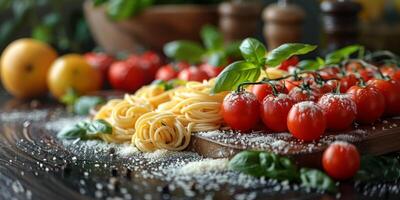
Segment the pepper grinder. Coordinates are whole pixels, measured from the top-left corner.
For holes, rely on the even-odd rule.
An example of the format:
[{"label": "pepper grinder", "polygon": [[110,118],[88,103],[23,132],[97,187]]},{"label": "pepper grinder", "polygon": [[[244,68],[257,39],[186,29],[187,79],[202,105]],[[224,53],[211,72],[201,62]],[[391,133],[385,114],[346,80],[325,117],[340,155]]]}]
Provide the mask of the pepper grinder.
[{"label": "pepper grinder", "polygon": [[225,2],[220,4],[218,9],[220,17],[219,26],[224,37],[226,43],[228,43],[244,39],[248,37],[254,37],[257,33],[257,29],[263,7],[261,1],[255,0],[250,1],[250,0],[245,1],[243,0],[235,0],[237,1]]},{"label": "pepper grinder", "polygon": [[322,12],[323,28],[324,39],[327,40],[321,43],[325,44],[325,50],[328,52],[342,47],[351,44],[357,43],[359,34],[359,22],[358,15],[361,10],[361,6],[358,2],[347,0],[339,0],[335,1],[323,1],[320,6]]},{"label": "pepper grinder", "polygon": [[281,0],[274,4],[269,5],[263,12],[264,28],[263,32],[268,45],[268,49],[273,49],[285,43],[296,42],[300,41],[302,35],[302,31],[305,14],[304,10],[298,6],[290,3],[286,0]]}]

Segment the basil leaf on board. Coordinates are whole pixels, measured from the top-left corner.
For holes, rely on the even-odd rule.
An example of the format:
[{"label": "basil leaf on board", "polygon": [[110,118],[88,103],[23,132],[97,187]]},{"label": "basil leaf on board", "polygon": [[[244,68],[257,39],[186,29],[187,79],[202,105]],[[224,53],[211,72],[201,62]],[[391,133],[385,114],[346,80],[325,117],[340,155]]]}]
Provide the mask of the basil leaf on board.
[{"label": "basil leaf on board", "polygon": [[205,25],[202,29],[200,35],[201,33],[202,40],[207,50],[219,50],[223,49],[223,39],[222,35],[216,28],[216,27],[209,25]]},{"label": "basil leaf on board", "polygon": [[70,88],[68,88],[64,96],[61,97],[61,102],[67,105],[74,105],[77,100],[79,99],[79,95],[74,89]]},{"label": "basil leaf on board", "polygon": [[359,45],[350,45],[352,46],[348,46],[335,51],[327,55],[325,59],[327,65],[338,64],[344,60],[349,58],[352,54],[358,51],[363,47]]},{"label": "basil leaf on board", "polygon": [[216,79],[216,80],[215,84],[210,92],[214,94],[217,93],[224,91],[231,91],[236,89],[241,83],[249,81],[253,82],[257,80],[260,76],[261,72],[261,68],[258,66],[252,63],[244,61],[238,61],[231,64],[224,69]]},{"label": "basil leaf on board", "polygon": [[98,136],[98,134],[111,134],[112,132],[112,127],[109,123],[104,120],[100,119],[101,120],[89,121],[83,121],[71,126],[68,126],[61,130],[57,135],[59,138],[71,140],[69,139],[96,139]]},{"label": "basil leaf on board", "polygon": [[266,47],[260,42],[256,39],[252,38],[246,38],[241,44],[239,48],[244,59],[248,62],[256,64],[262,66],[264,66],[264,58],[267,52]]},{"label": "basil leaf on board", "polygon": [[103,104],[106,102],[103,98],[95,96],[82,96],[75,102],[74,107],[74,112],[79,115],[85,115],[89,114],[90,109],[94,108],[95,106]]},{"label": "basil leaf on board", "polygon": [[325,61],[319,57],[315,60],[303,60],[299,62],[298,66],[300,69],[307,70],[317,70],[325,66]]},{"label": "basil leaf on board", "polygon": [[297,170],[295,166],[290,159],[280,156],[276,154],[267,152],[249,151],[242,151],[236,155],[230,160],[229,164],[229,168],[233,170],[237,171],[257,177],[265,177],[274,179],[279,180],[287,180],[294,181],[298,180],[298,174]]},{"label": "basil leaf on board", "polygon": [[164,47],[164,51],[165,55],[176,60],[183,61],[187,61],[191,63],[196,63],[201,62],[201,60],[206,51],[205,51],[203,47],[197,43],[195,42],[194,42],[182,40],[178,41],[175,41],[167,43]]},{"label": "basil leaf on board", "polygon": [[112,127],[109,123],[102,119],[97,119],[99,120],[95,120],[88,124],[86,131],[87,129],[87,131],[88,136],[90,134],[111,134],[112,132]]},{"label": "basil leaf on board", "polygon": [[77,125],[73,125],[75,126],[68,126],[62,129],[57,135],[60,138],[66,139],[70,139],[83,138],[86,134],[86,130],[83,128]]},{"label": "basil leaf on board", "polygon": [[331,193],[335,193],[339,190],[335,182],[327,175],[323,172],[319,170],[315,169],[302,168],[301,167],[300,172],[301,185],[307,188],[310,188],[323,191],[327,191]]},{"label": "basil leaf on board", "polygon": [[284,61],[295,55],[301,55],[306,54],[316,49],[318,47],[314,45],[303,44],[299,43],[287,43],[289,44],[284,44],[275,49],[268,53],[267,57],[265,61],[265,65],[272,67],[278,66],[280,64]]},{"label": "basil leaf on board", "polygon": [[361,159],[361,166],[354,178],[354,180],[361,181],[369,182],[374,181],[394,181],[400,179],[400,158],[397,156],[362,156]]}]

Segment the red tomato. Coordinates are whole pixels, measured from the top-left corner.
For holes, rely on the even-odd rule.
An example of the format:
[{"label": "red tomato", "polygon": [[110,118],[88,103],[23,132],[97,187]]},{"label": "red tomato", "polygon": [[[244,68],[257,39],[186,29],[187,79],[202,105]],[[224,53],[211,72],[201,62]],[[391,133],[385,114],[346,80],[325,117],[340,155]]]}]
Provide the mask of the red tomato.
[{"label": "red tomato", "polygon": [[[251,89],[251,92],[256,95],[256,96],[260,103],[262,103],[262,102],[267,95],[273,94],[273,90],[271,85],[269,84],[256,84],[258,85],[253,85]],[[272,83],[275,84],[275,88],[278,93],[285,93],[287,92],[285,87],[281,84],[279,82],[277,83]]]},{"label": "red tomato", "polygon": [[337,180],[345,180],[350,178],[354,176],[360,167],[360,156],[355,146],[351,144],[344,142],[334,142],[324,151],[322,159],[322,164],[324,169],[328,175]]},{"label": "red tomato", "polygon": [[200,69],[206,72],[209,77],[211,78],[216,77],[223,71],[224,67],[221,67],[213,66],[207,63],[203,63],[205,64],[200,65]]},{"label": "red tomato", "polygon": [[318,100],[322,95],[322,93],[318,90],[313,89],[305,90],[301,88],[293,88],[289,93],[289,95],[292,99],[296,103],[304,101],[318,101]]},{"label": "red tomato", "polygon": [[390,75],[390,78],[398,82],[400,82],[400,70],[396,70],[398,71],[392,72],[394,73]]},{"label": "red tomato", "polygon": [[261,117],[266,127],[276,132],[280,132],[287,131],[287,117],[290,110],[294,103],[292,99],[286,94],[281,93],[277,96],[271,95],[266,96],[263,101],[262,103],[261,110]]},{"label": "red tomato", "polygon": [[355,103],[357,107],[357,111],[356,120],[361,123],[372,123],[379,119],[383,115],[385,108],[385,101],[384,97],[380,91],[377,88],[369,86],[365,87],[356,86],[352,86],[347,92]]},{"label": "red tomato", "polygon": [[319,73],[319,75],[323,78],[321,79],[328,80],[338,78],[338,74],[340,73],[340,69],[337,67],[325,67],[327,68],[323,68]]},{"label": "red tomato", "polygon": [[326,117],[327,123],[327,128],[335,131],[344,130],[350,127],[352,123],[356,118],[357,108],[355,103],[348,94],[336,94],[331,93],[323,95],[319,100],[318,103],[323,110]]},{"label": "red tomato", "polygon": [[326,84],[314,84],[310,87],[314,90],[321,94],[324,94],[333,92],[335,89],[335,87],[333,85],[325,83]]},{"label": "red tomato", "polygon": [[385,110],[384,114],[387,116],[395,116],[400,114],[400,84],[397,82],[393,80],[385,80],[376,79],[368,81],[368,85],[370,85],[376,87],[383,95],[385,99]]},{"label": "red tomato", "polygon": [[358,81],[357,77],[353,74],[349,74],[349,75],[343,77],[340,81],[340,91],[341,93],[345,93],[350,87],[355,85],[359,82]]},{"label": "red tomato", "polygon": [[158,69],[157,73],[156,74],[156,79],[159,80],[164,80],[166,81],[171,80],[177,78],[178,75],[180,71],[189,67],[190,65],[184,62],[180,62],[178,63],[173,63],[165,65]]},{"label": "red tomato", "polygon": [[372,71],[365,69],[361,69],[363,70],[359,70],[358,72],[361,78],[366,82],[373,78],[374,77],[374,73]]},{"label": "red tomato", "polygon": [[350,63],[346,65],[346,68],[347,72],[356,72],[365,68],[363,66],[361,63],[357,62],[350,62]]},{"label": "red tomato", "polygon": [[255,95],[251,93],[243,91],[245,92],[234,92],[227,95],[224,100],[222,106],[222,115],[225,122],[228,125],[234,130],[244,131],[248,131],[255,127],[259,120],[260,116],[260,104]]},{"label": "red tomato", "polygon": [[311,141],[319,139],[324,133],[326,128],[326,118],[321,107],[314,102],[310,101],[305,101],[296,104],[291,108],[288,114],[287,119],[287,126],[290,133],[296,138],[305,141]]},{"label": "red tomato", "polygon": [[278,69],[288,71],[288,68],[292,66],[296,66],[299,62],[299,60],[297,56],[293,56],[291,57],[285,61],[281,63],[282,64],[278,66]]},{"label": "red tomato", "polygon": [[182,80],[191,81],[196,81],[201,82],[204,80],[208,80],[209,78],[206,72],[198,68],[193,66],[194,67],[192,67],[185,69],[184,69],[178,74],[178,78]]},{"label": "red tomato", "polygon": [[111,65],[114,63],[115,59],[111,56],[104,53],[89,52],[84,55],[85,60],[91,65],[97,69],[102,73],[103,80],[106,80],[107,74],[108,76],[108,71]]},{"label": "red tomato", "polygon": [[284,80],[284,84],[288,92],[289,92],[293,89],[300,86],[301,85],[303,81],[299,80],[298,81],[290,80]]},{"label": "red tomato", "polygon": [[114,89],[121,90],[128,92],[133,92],[135,91],[145,84],[146,80],[145,72],[144,69],[139,66],[130,64],[131,63],[125,62],[116,62],[110,67],[109,74],[109,79],[111,84]]}]

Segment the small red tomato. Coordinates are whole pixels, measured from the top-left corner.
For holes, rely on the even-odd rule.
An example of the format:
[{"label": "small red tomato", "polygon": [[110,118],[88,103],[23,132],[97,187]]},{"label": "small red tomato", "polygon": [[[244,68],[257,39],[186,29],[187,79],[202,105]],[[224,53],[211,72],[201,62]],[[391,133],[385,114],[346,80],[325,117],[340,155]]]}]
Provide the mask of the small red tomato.
[{"label": "small red tomato", "polygon": [[[326,84],[315,84],[311,85],[311,88],[321,94],[324,94],[333,92],[335,89],[335,87],[333,85],[325,83]],[[330,81],[332,81],[331,79]]]},{"label": "small red tomato", "polygon": [[393,80],[387,80],[375,79],[374,80],[370,80],[367,84],[375,87],[383,94],[385,101],[385,110],[384,114],[387,116],[395,116],[400,114],[400,84],[397,82]]},{"label": "small red tomato", "polygon": [[289,96],[293,99],[294,102],[299,103],[297,102],[308,101],[312,101],[316,102],[322,95],[322,94],[319,90],[311,89],[306,90],[301,88],[294,88],[289,92]]},{"label": "small red tomato", "polygon": [[[269,84],[258,84],[252,86],[251,91],[254,95],[255,94],[260,103],[262,103],[265,97],[271,94],[273,94],[273,89],[271,85]],[[281,84],[278,81],[277,83],[273,83],[271,84],[275,84],[275,88],[277,93],[285,93],[287,92],[285,87]]]},{"label": "small red tomato", "polygon": [[203,63],[205,64],[200,65],[200,69],[206,72],[209,77],[211,78],[216,77],[223,71],[224,67],[221,67],[213,66],[207,63]]},{"label": "small red tomato", "polygon": [[178,78],[182,80],[191,81],[196,81],[201,82],[204,80],[208,80],[209,78],[206,72],[202,70],[197,67],[192,66],[192,67],[185,69],[184,69],[178,74]]},{"label": "small red tomato", "polygon": [[156,77],[154,77],[158,80],[163,80],[167,81],[170,80],[177,78],[178,75],[180,71],[181,71],[184,69],[189,68],[190,65],[184,62],[180,62],[178,63],[171,63],[163,66],[159,68],[156,74]]},{"label": "small red tomato", "polygon": [[357,110],[356,121],[362,123],[372,123],[379,119],[383,115],[385,108],[385,100],[383,95],[374,87],[369,86],[365,87],[356,86],[352,86],[347,92],[353,100],[357,106]]},{"label": "small red tomato", "polygon": [[292,80],[284,80],[284,84],[288,92],[289,92],[293,89],[300,86],[302,83],[302,81],[300,80],[296,81]]},{"label": "small red tomato", "polygon": [[92,66],[99,70],[102,74],[103,80],[106,80],[107,74],[108,76],[108,71],[110,67],[114,62],[115,61],[114,57],[111,56],[104,53],[89,52],[84,55],[85,60]]},{"label": "small red tomato", "polygon": [[294,103],[292,99],[286,94],[284,94],[280,93],[280,94],[276,96],[272,95],[269,95],[265,97],[262,103],[261,110],[261,117],[263,121],[265,126],[272,130],[272,131],[279,132],[287,131],[287,117],[290,110]]},{"label": "small red tomato", "polygon": [[360,156],[355,146],[351,144],[344,142],[333,142],[324,152],[322,158],[322,164],[324,169],[328,175],[337,180],[345,180],[350,178],[354,176],[360,167]]},{"label": "small red tomato", "polygon": [[346,67],[346,71],[349,72],[356,72],[365,68],[363,66],[361,63],[357,62],[351,62],[347,64]]},{"label": "small red tomato", "polygon": [[338,74],[340,73],[340,69],[337,67],[325,67],[327,68],[323,68],[319,73],[319,75],[320,75],[322,79],[327,80],[338,78]]},{"label": "small red tomato", "polygon": [[123,62],[115,62],[110,68],[109,73],[109,77],[110,83],[113,88],[118,90],[122,90],[128,92],[133,92],[135,91],[145,84],[146,80],[145,71],[140,66],[129,64],[131,63]]},{"label": "small red tomato", "polygon": [[146,82],[147,84],[152,82],[155,78],[156,74],[158,70],[162,65],[162,60],[156,53],[149,51],[141,55],[132,55],[128,57],[126,61],[131,63],[134,65],[138,65],[143,68],[146,72]]},{"label": "small red tomato", "polygon": [[350,95],[346,94],[337,94],[329,93],[324,95],[319,99],[318,103],[324,111],[326,117],[327,123],[327,127],[328,129],[337,131],[342,130],[349,128],[356,117],[357,109],[355,102],[351,99]]},{"label": "small red tomato", "polygon": [[344,76],[345,77],[341,78],[340,83],[340,91],[341,93],[345,93],[350,87],[355,85],[359,82],[358,81],[357,77],[353,74],[348,74],[350,75]]},{"label": "small red tomato", "polygon": [[260,116],[260,104],[254,94],[245,91],[243,92],[234,92],[227,95],[224,99],[222,106],[222,115],[225,122],[228,125],[234,130],[242,131],[245,132],[250,130],[255,127],[259,120]]},{"label": "small red tomato", "polygon": [[326,128],[326,118],[321,107],[314,102],[310,101],[305,101],[296,104],[291,108],[288,114],[287,119],[287,126],[290,133],[296,138],[305,141],[311,141],[319,139],[324,133]]},{"label": "small red tomato", "polygon": [[394,73],[390,75],[390,78],[398,82],[400,82],[400,70],[396,70],[398,71],[392,72]]},{"label": "small red tomato", "polygon": [[294,66],[296,66],[299,62],[299,60],[297,56],[293,56],[291,57],[285,61],[281,63],[282,64],[278,66],[278,69],[288,71],[289,67]]}]

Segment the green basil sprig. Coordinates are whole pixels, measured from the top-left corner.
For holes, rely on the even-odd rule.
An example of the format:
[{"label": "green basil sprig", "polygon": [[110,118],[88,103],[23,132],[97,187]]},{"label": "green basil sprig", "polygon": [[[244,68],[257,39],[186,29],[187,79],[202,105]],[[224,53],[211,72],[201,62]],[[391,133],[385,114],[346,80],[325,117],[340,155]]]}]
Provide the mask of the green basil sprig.
[{"label": "green basil sprig", "polygon": [[102,104],[106,103],[106,100],[103,98],[96,96],[81,96],[74,104],[74,113],[78,114],[79,115],[85,115],[89,114],[90,110],[91,109],[98,105],[102,105]]},{"label": "green basil sprig", "polygon": [[354,178],[354,180],[361,181],[369,182],[374,181],[394,181],[400,179],[400,159],[398,155],[396,156],[363,156],[361,159],[361,167]]},{"label": "green basil sprig", "polygon": [[84,121],[74,125],[66,127],[59,132],[57,136],[60,138],[65,139],[78,139],[76,138],[85,139],[97,139],[99,134],[111,134],[113,129],[112,130],[112,126],[109,123],[104,120],[100,119],[92,121]]},{"label": "green basil sprig", "polygon": [[278,180],[283,181],[287,180],[293,182],[300,183],[304,187],[334,193],[338,191],[336,183],[327,175],[323,172],[315,169],[302,168],[298,170],[294,163],[287,157],[283,157],[273,153],[268,152],[252,151],[242,151],[234,156],[229,163],[229,169],[250,175],[257,177],[264,177]]},{"label": "green basil sprig", "polygon": [[264,45],[256,39],[252,38],[247,38],[242,42],[240,46],[240,50],[242,55],[245,60],[236,62],[231,64],[225,68],[217,78],[214,86],[211,91],[213,93],[218,93],[224,91],[228,91],[235,90],[237,86],[244,82],[256,82],[262,72],[260,71],[265,69],[265,67],[274,67],[278,65],[292,56],[297,55],[302,55],[310,52],[316,49],[316,46],[312,45],[302,44],[297,43],[287,44],[282,45],[268,53],[267,57],[267,51]]},{"label": "green basil sprig", "polygon": [[202,58],[206,51],[201,45],[195,42],[183,40],[178,40],[180,41],[174,41],[167,43],[164,47],[164,51],[165,55],[176,60],[181,61],[187,61],[191,63],[195,63],[199,62]]}]

